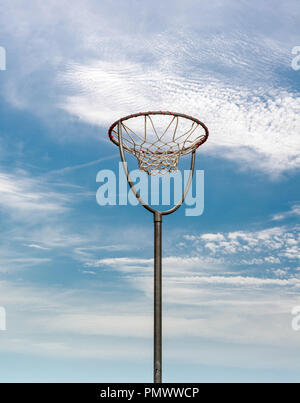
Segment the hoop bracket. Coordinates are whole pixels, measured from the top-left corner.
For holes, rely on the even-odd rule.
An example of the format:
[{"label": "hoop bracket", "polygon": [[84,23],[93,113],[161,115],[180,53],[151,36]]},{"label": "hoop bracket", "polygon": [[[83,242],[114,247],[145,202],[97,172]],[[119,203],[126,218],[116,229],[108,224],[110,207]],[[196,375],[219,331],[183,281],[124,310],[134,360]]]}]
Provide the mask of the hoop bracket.
[{"label": "hoop bracket", "polygon": [[122,139],[122,126],[119,120],[118,127],[118,135],[120,155],[124,171],[129,185],[132,191],[139,202],[144,208],[151,212],[155,215],[157,214],[162,215],[167,215],[172,213],[176,211],[183,203],[186,197],[192,182],[195,164],[195,156],[196,150],[193,150],[191,156],[191,161],[189,177],[184,191],[180,201],[173,207],[168,210],[162,211],[157,210],[148,205],[141,197],[137,191],[131,179],[130,174],[128,170],[127,163],[125,157],[124,149]]}]

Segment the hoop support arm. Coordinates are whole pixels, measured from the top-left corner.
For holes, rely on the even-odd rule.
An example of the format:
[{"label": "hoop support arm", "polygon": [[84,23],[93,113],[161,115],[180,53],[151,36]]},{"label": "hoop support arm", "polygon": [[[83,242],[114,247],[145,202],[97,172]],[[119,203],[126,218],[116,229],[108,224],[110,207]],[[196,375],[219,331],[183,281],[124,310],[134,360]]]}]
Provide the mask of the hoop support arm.
[{"label": "hoop support arm", "polygon": [[124,171],[129,185],[132,191],[139,202],[143,207],[154,214],[158,213],[161,215],[167,215],[172,213],[176,211],[183,203],[186,197],[191,185],[194,171],[195,163],[195,158],[196,150],[192,151],[191,159],[190,172],[189,176],[188,181],[183,194],[179,203],[170,209],[165,211],[161,211],[154,209],[150,206],[141,198],[139,193],[136,190],[129,173],[125,156],[123,144],[122,139],[122,124],[120,121],[118,124],[118,135],[120,155]]}]

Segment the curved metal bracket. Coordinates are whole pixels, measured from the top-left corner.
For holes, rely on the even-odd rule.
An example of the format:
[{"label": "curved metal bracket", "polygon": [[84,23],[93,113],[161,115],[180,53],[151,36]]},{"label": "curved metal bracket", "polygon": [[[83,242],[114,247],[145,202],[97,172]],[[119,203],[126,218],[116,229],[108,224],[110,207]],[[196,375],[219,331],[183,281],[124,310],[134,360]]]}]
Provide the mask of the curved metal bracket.
[{"label": "curved metal bracket", "polygon": [[129,185],[132,191],[137,199],[144,208],[156,215],[167,215],[172,213],[176,211],[183,203],[186,197],[191,185],[194,171],[195,163],[195,156],[196,150],[192,151],[191,160],[190,171],[189,178],[182,196],[178,204],[168,210],[164,211],[160,211],[155,209],[150,206],[141,198],[139,193],[136,190],[134,185],[132,181],[127,167],[127,163],[125,157],[123,144],[122,139],[122,125],[120,121],[118,124],[118,139],[119,143],[120,155],[124,171]]}]

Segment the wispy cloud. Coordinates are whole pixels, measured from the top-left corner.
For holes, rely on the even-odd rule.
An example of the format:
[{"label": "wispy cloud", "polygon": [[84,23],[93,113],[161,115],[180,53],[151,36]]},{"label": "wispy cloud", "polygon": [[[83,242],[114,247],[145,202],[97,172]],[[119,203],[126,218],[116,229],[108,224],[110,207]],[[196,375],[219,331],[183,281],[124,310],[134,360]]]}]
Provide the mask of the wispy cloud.
[{"label": "wispy cloud", "polygon": [[23,172],[16,174],[2,172],[0,175],[0,207],[11,212],[13,214],[21,215],[26,220],[26,213],[31,213],[35,214],[42,213],[61,213],[67,210],[68,208],[67,202],[69,201],[67,195],[46,189],[45,185],[40,181],[30,177]]},{"label": "wispy cloud", "polygon": [[29,245],[24,245],[30,248],[42,250],[49,250],[49,248],[36,244],[27,244]]},{"label": "wispy cloud", "polygon": [[[0,282],[1,302],[10,313],[9,330],[18,336],[3,334],[0,349],[13,352],[64,357],[90,357],[93,350],[96,357],[107,359],[127,360],[132,356],[131,351],[136,346],[134,357],[138,357],[141,345],[145,348],[140,360],[151,355],[151,346],[142,341],[152,338],[152,297],[148,287],[152,284],[152,276],[137,280],[135,275],[127,285],[130,291],[140,290],[130,301],[108,299],[108,293],[104,296],[94,289],[66,291],[52,287],[41,289],[26,286],[19,283],[17,287],[10,282]],[[287,342],[291,346],[299,346],[298,335],[290,331],[285,322],[290,319],[290,309],[297,301],[298,291],[292,288],[299,287],[299,280],[267,279],[213,276],[193,278],[175,277],[164,280],[165,320],[165,335],[171,344],[176,341],[176,345],[185,339],[184,352],[189,353],[189,346],[195,339],[204,341],[208,337],[212,343],[227,342],[238,345],[247,344],[258,347],[270,344],[284,350]],[[218,344],[221,357],[228,347]],[[116,351],[112,351],[111,337],[117,337],[114,341]],[[244,365],[246,357],[241,356],[237,362]],[[282,288],[289,289],[289,294],[282,294]],[[274,289],[279,297],[274,300]],[[296,365],[294,361],[290,361],[290,365]],[[91,295],[94,303],[90,305]],[[119,356],[118,351],[125,348]],[[24,310],[28,313],[25,319]],[[172,357],[175,352],[170,352]]]},{"label": "wispy cloud", "polygon": [[[164,275],[168,276],[176,274],[190,274],[201,271],[206,272],[212,269],[217,270],[222,267],[221,262],[216,259],[210,258],[204,258],[185,256],[171,256],[163,258],[164,270]],[[109,267],[124,273],[133,273],[143,275],[148,275],[153,272],[153,259],[143,259],[127,257],[120,257],[118,258],[107,258],[86,262],[85,266],[87,267],[102,268]]]},{"label": "wispy cloud", "polygon": [[70,166],[55,170],[50,171],[45,175],[54,175],[58,174],[61,175],[65,174],[88,167],[99,164],[101,162],[111,159],[115,158],[120,155],[117,153],[114,154],[110,156],[104,157],[103,157],[93,161],[91,161],[81,164]]},{"label": "wispy cloud", "polygon": [[[107,3],[98,6],[93,0],[87,1],[84,8],[78,1],[71,11],[64,4],[53,0],[45,5],[36,0],[29,8],[7,6],[4,11],[2,29],[5,34],[13,33],[19,49],[27,49],[25,44],[31,43],[38,58],[23,55],[23,63],[17,63],[19,83],[14,70],[13,79],[7,79],[5,86],[6,99],[18,107],[22,105],[47,118],[57,107],[89,124],[106,126],[125,114],[144,110],[166,108],[195,115],[206,122],[211,132],[211,139],[205,146],[206,152],[219,158],[225,158],[238,163],[241,168],[256,169],[276,177],[283,172],[299,169],[300,165],[298,134],[300,130],[299,93],[297,85],[287,72],[290,67],[291,56],[286,44],[296,40],[298,11],[294,1],[289,0],[289,7],[277,6],[277,13],[271,13],[267,6],[259,5],[261,12],[267,20],[258,24],[255,18],[256,34],[253,33],[253,15],[257,13],[257,4],[247,1],[241,5],[231,2],[226,7],[216,0],[207,4],[202,2],[183,9],[179,1],[164,3],[165,16],[151,7],[146,6],[147,13],[140,15],[136,9],[130,17],[127,13],[126,34],[122,28],[124,6],[119,0],[117,8]],[[55,26],[54,40],[49,41],[48,34],[41,26]],[[60,12],[65,24],[57,24],[53,12],[53,7]],[[43,94],[44,86],[36,85],[32,71],[38,71],[37,80],[41,81],[41,75],[46,89]],[[48,95],[49,88],[56,88],[58,96],[50,99]],[[241,6],[248,17],[246,22],[240,21]],[[57,75],[49,77],[49,66],[56,69]],[[160,28],[150,22],[144,15],[151,15]],[[196,15],[206,16],[200,27]],[[39,42],[32,40],[38,30],[41,34]],[[20,85],[30,76],[30,86]],[[278,35],[269,35],[274,24]],[[19,26],[15,25],[16,16],[24,23]],[[45,103],[40,104],[41,95]],[[165,28],[161,29],[160,20]],[[211,28],[213,19],[215,28]]]},{"label": "wispy cloud", "polygon": [[[300,130],[299,105],[299,98],[296,94],[285,89],[266,88],[263,82],[259,89],[250,82],[242,85],[231,85],[222,79],[212,80],[208,77],[204,80],[200,73],[186,74],[190,71],[189,60],[196,69],[197,63],[186,48],[185,58],[180,61],[168,53],[168,67],[164,68],[161,63],[145,66],[142,62],[122,61],[123,62],[96,61],[83,65],[70,65],[69,69],[62,77],[71,86],[76,94],[66,97],[64,103],[59,106],[89,123],[106,126],[118,118],[131,112],[152,109],[172,109],[176,111],[184,111],[205,121],[210,129],[212,135],[209,143],[205,145],[207,153],[239,162],[255,169],[262,170],[272,175],[276,175],[287,170],[292,170],[300,167],[298,134]],[[267,51],[272,64],[272,53],[265,44],[261,51],[262,55]],[[257,75],[256,55],[252,55],[252,67]],[[241,70],[245,67],[234,62],[234,69]],[[221,48],[222,40],[215,44]],[[201,64],[200,71],[206,68]],[[200,56],[199,62],[204,63]]]},{"label": "wispy cloud", "polygon": [[294,217],[300,217],[300,204],[294,204],[291,209],[288,211],[276,214],[272,217],[272,220],[277,221],[283,220],[287,218]]}]

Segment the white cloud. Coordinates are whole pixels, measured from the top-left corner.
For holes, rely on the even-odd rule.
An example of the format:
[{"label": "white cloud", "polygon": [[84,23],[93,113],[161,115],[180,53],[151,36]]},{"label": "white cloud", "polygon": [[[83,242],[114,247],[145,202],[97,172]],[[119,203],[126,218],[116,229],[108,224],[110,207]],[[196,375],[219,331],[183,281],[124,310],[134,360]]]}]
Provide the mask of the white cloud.
[{"label": "white cloud", "polygon": [[[297,27],[294,17],[296,6],[285,7],[278,5],[276,14],[260,4],[263,21],[255,18],[256,36],[252,29],[253,15],[257,13],[257,5],[243,3],[243,15],[247,14],[246,24],[240,19],[241,6],[233,2],[225,6],[216,0],[208,4],[202,2],[182,8],[180,1],[166,2],[159,9],[146,5],[142,12],[135,6],[130,14],[122,1],[113,6],[105,2],[100,5],[92,0],[83,4],[76,0],[71,10],[65,1],[42,2],[36,0],[26,8],[8,3],[3,8],[1,29],[4,35],[11,35],[22,58],[22,63],[17,62],[11,67],[12,77],[7,76],[4,92],[7,100],[17,107],[29,108],[49,119],[56,105],[87,123],[105,126],[126,114],[143,110],[166,108],[193,114],[206,122],[212,133],[204,152],[237,162],[241,167],[257,169],[272,175],[300,168],[298,135],[300,126],[299,109],[299,95],[293,87],[294,82],[282,72],[290,67],[290,52],[286,44],[297,39]],[[55,87],[58,95],[55,99],[49,97],[49,89]],[[49,75],[49,68],[58,72],[57,78]],[[199,26],[198,15],[205,16]],[[35,33],[40,33],[38,42]],[[274,33],[274,24],[278,27]],[[29,85],[22,85],[29,80]],[[40,103],[41,95],[44,101]]]},{"label": "white cloud", "polygon": [[274,269],[274,274],[279,277],[283,277],[287,275],[285,274],[287,274],[285,270],[279,269],[275,270]]},{"label": "white cloud", "polygon": [[64,249],[73,248],[76,254],[77,248],[83,247],[88,244],[94,240],[93,236],[87,236],[87,234],[79,233],[71,229],[70,222],[66,221],[65,224],[58,223],[54,222],[41,222],[41,225],[33,229],[29,235],[26,234],[26,229],[23,234],[20,230],[17,237],[16,235],[16,240],[21,240],[29,239],[35,245],[38,241],[38,245],[45,249],[64,248]]},{"label": "white cloud", "polygon": [[295,94],[280,90],[274,90],[270,93],[256,91],[245,88],[230,88],[219,83],[204,83],[199,79],[191,80],[185,77],[184,71],[188,67],[183,65],[181,74],[163,70],[160,66],[147,66],[122,60],[122,62],[97,61],[87,65],[73,65],[63,77],[74,89],[78,94],[66,97],[61,107],[72,114],[89,123],[107,126],[115,120],[132,112],[155,109],[172,109],[194,115],[205,122],[210,129],[211,135],[204,152],[237,161],[255,169],[259,169],[275,175],[287,170],[300,168],[300,146],[297,133],[300,133],[299,99]]},{"label": "white cloud", "polygon": [[[115,258],[96,261],[99,267],[104,264],[120,272],[127,291],[116,300],[110,285],[105,289],[105,283],[93,276],[93,286],[85,290],[81,289],[66,290],[52,287],[43,288],[29,287],[21,283],[0,282],[0,304],[7,308],[9,334],[3,334],[0,349],[6,351],[56,357],[95,357],[120,361],[133,359],[146,360],[151,358],[152,333],[153,259]],[[200,355],[201,348],[192,344],[196,341],[202,345],[207,338],[219,351],[219,358],[215,362],[220,364],[225,357],[228,346],[221,343],[231,343],[236,349],[245,344],[255,350],[271,345],[283,352],[288,342],[291,349],[299,345],[298,334],[289,330],[290,308],[297,303],[300,283],[299,278],[262,278],[247,276],[228,275],[202,274],[206,270],[205,261],[198,258],[170,257],[163,260],[164,280],[164,333],[169,345],[168,357],[172,359],[176,357],[176,351],[171,347],[174,343],[178,346],[184,341],[183,348],[188,357],[193,348],[196,355]],[[266,351],[261,357],[250,362],[257,366],[269,361]],[[249,365],[249,356],[240,356],[236,361],[236,365]],[[208,362],[213,357],[213,353],[209,348],[203,360]],[[289,365],[296,365],[296,360],[292,360]],[[101,283],[101,293],[96,281]],[[275,363],[281,359],[277,356]]]},{"label": "white cloud", "polygon": [[[280,279],[260,277],[254,277],[238,275],[233,276],[226,273],[227,266],[223,266],[223,270],[226,275],[214,275],[218,269],[216,266],[210,268],[211,265],[208,260],[198,258],[182,257],[177,257],[173,257],[163,258],[163,275],[167,282],[172,283],[201,284],[220,285],[226,285],[243,287],[262,286],[291,286],[300,287],[300,280],[296,277],[291,277],[284,279]],[[144,276],[147,280],[153,271],[153,259],[119,258],[113,258],[109,259],[101,259],[91,263],[87,263],[86,266],[99,267],[103,267],[107,266],[124,274]],[[252,261],[242,261],[243,265],[264,264],[264,259],[252,259]],[[279,269],[274,274],[287,274],[286,271],[278,271]],[[210,271],[210,275],[202,275],[209,273]],[[127,277],[132,280],[131,276]]]},{"label": "white cloud", "polygon": [[281,263],[280,259],[277,257],[272,256],[268,256],[264,258],[265,261],[270,263],[279,264]]},{"label": "white cloud", "polygon": [[96,273],[97,272],[86,270],[82,270],[81,272],[84,274],[88,274],[95,275]]},{"label": "white cloud", "polygon": [[108,258],[87,262],[85,263],[85,267],[103,267],[107,266],[112,267],[120,271],[129,272],[135,272],[139,271],[144,272],[142,271],[149,272],[153,263],[153,259],[140,259],[130,258],[124,257],[126,258]]},{"label": "white cloud", "polygon": [[300,259],[300,253],[299,244],[298,246],[291,248],[286,248],[282,253],[281,251],[281,256],[284,256],[290,259]]},{"label": "white cloud", "polygon": [[225,240],[224,235],[219,233],[215,234],[209,233],[207,234],[201,235],[201,238],[206,241],[221,241]]},{"label": "white cloud", "polygon": [[[288,258],[294,259],[299,257],[299,251],[300,243],[297,226],[290,229],[283,227],[272,227],[274,228],[265,229],[258,231],[238,231],[219,234],[203,234],[198,236],[194,235],[185,235],[184,237],[190,244],[191,242],[200,250],[208,250],[213,254],[218,257],[227,255],[238,256],[242,264],[251,265],[263,264],[263,262],[279,264],[281,261],[279,256],[284,256]],[[211,238],[214,242],[206,242],[204,241]]]},{"label": "white cloud", "polygon": [[259,265],[263,264],[264,260],[259,258],[253,258],[249,260],[246,259],[242,259],[241,262],[242,264],[249,265]]},{"label": "white cloud", "polygon": [[244,287],[253,286],[266,286],[270,285],[283,286],[293,286],[300,287],[300,279],[296,278],[284,279],[283,280],[268,278],[263,278],[240,276],[204,276],[190,276],[187,277],[172,278],[171,281],[179,282],[183,282],[204,284],[219,285],[219,284],[235,286],[246,286]]},{"label": "white cloud", "polygon": [[280,213],[273,216],[272,220],[277,221],[283,220],[290,217],[300,217],[300,205],[298,204],[296,204],[292,206],[292,207],[289,211]]},{"label": "white cloud", "polygon": [[30,217],[35,214],[44,213],[44,214],[61,213],[68,209],[67,202],[68,202],[68,198],[65,194],[49,191],[41,181],[30,177],[23,172],[19,174],[3,173],[0,173],[0,207],[10,211],[14,215],[21,217],[25,220],[28,218],[27,214],[30,213]]},{"label": "white cloud", "polygon": [[44,250],[49,250],[49,248],[41,246],[42,245],[34,244],[27,244],[29,245],[24,245],[30,248]]},{"label": "white cloud", "polygon": [[[196,272],[206,272],[212,270],[221,270],[222,265],[222,261],[215,259],[184,256],[180,257],[176,256],[171,256],[163,258],[164,274],[166,276],[177,274],[183,274]],[[153,272],[153,259],[145,259],[122,257],[120,258],[108,258],[89,261],[84,265],[87,267],[109,267],[114,269],[123,273],[134,273],[147,276]]]}]

